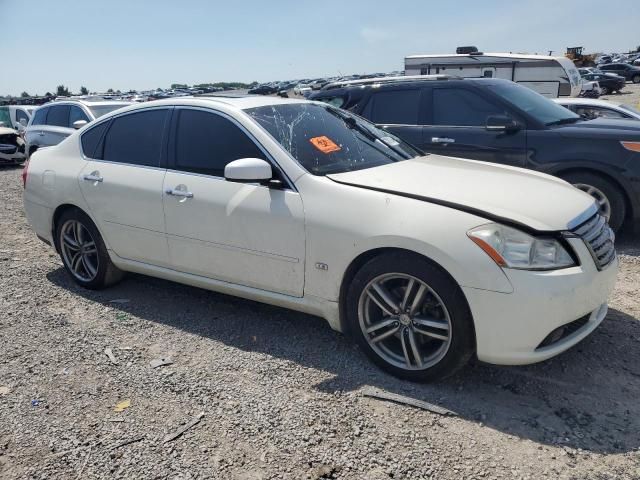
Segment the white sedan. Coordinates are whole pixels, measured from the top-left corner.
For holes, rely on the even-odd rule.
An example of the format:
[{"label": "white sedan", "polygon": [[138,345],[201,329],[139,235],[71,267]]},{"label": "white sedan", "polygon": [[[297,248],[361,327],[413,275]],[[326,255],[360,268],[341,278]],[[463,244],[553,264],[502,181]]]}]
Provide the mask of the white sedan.
[{"label": "white sedan", "polygon": [[54,147],[34,154],[24,171],[24,205],[34,233],[57,250],[69,274],[81,286],[97,290],[118,281],[125,272],[137,272],[322,316],[337,330],[349,333],[375,363],[399,377],[429,381],[452,373],[474,355],[482,361],[500,364],[525,364],[545,360],[570,348],[591,333],[603,320],[618,268],[612,233],[590,196],[553,177],[516,168],[421,153],[397,138],[358,117],[325,104],[271,97],[217,98],[163,100],[125,108],[97,120]]}]

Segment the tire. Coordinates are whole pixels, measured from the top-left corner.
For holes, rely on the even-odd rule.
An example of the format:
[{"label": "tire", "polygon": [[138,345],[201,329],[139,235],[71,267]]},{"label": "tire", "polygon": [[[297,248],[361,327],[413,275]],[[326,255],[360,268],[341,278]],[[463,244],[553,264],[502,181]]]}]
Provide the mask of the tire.
[{"label": "tire", "polygon": [[74,281],[79,285],[85,288],[94,290],[104,288],[120,281],[124,274],[112,263],[102,238],[95,225],[89,217],[79,209],[74,208],[64,211],[56,223],[55,232],[55,244],[65,268]]},{"label": "tire", "polygon": [[610,92],[608,87],[601,87],[601,95],[608,95]]},{"label": "tire", "polygon": [[[344,308],[347,331],[372,362],[392,375],[408,380],[420,382],[438,380],[453,374],[467,363],[475,352],[475,334],[471,312],[462,291],[455,281],[441,268],[422,256],[408,252],[392,252],[375,257],[360,268],[348,287]],[[378,303],[384,298],[378,294],[373,284],[383,288],[401,310],[399,317],[386,316]],[[409,313],[410,307],[422,288],[422,304],[415,312]],[[411,294],[403,309],[402,300],[411,281]],[[435,327],[416,324],[426,321],[439,326]],[[448,338],[444,340],[431,337],[435,334]],[[372,341],[383,335],[384,340]]]},{"label": "tire", "polygon": [[640,75],[636,75],[632,77],[632,83],[636,84],[640,83]]},{"label": "tire", "polygon": [[[601,197],[603,195],[609,205],[609,209],[608,222],[613,231],[617,232],[623,224],[626,214],[626,204],[624,194],[618,187],[608,180],[601,177],[595,174],[586,172],[578,172],[562,176],[563,179],[580,189],[592,195],[599,203],[601,208],[600,213],[607,216]],[[591,187],[596,190],[591,190],[587,187]]]}]

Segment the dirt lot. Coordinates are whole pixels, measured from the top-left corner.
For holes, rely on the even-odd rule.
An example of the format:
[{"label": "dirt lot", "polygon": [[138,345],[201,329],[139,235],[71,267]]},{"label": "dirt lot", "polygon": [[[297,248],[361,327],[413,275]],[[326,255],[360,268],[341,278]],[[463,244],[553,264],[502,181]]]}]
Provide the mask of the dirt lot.
[{"label": "dirt lot", "polygon": [[[402,382],[380,372],[350,343],[318,318],[133,274],[116,287],[100,292],[81,291],[66,275],[56,254],[29,231],[22,210],[20,169],[0,169],[0,479],[90,478],[369,479],[440,479],[479,478],[530,479],[640,479],[640,242],[627,235],[619,243],[621,270],[608,317],[593,335],[574,349],[553,360],[529,367],[504,368],[475,364],[446,382],[426,386]],[[443,417],[432,412],[361,396],[366,385],[444,406],[458,415]],[[203,413],[202,419],[177,439],[164,442],[165,438]],[[148,362],[170,356],[174,364],[153,369]],[[127,399],[131,405],[116,413],[113,406]],[[103,352],[110,347],[116,364]]]}]

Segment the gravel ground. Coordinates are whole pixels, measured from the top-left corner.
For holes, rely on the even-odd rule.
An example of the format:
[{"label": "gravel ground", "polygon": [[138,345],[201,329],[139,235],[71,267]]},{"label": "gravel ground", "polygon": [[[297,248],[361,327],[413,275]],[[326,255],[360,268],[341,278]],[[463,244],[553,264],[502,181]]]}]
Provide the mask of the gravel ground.
[{"label": "gravel ground", "polygon": [[608,95],[599,97],[600,99],[618,103],[623,103],[640,110],[640,84],[635,85],[627,81],[625,88],[619,93],[615,93]]},{"label": "gravel ground", "polygon": [[[476,363],[446,382],[429,385],[412,384],[389,377],[372,366],[356,348],[319,318],[132,274],[119,285],[99,293],[79,289],[66,274],[58,257],[29,231],[22,208],[19,168],[0,168],[0,479],[72,478],[374,479],[535,479],[640,479],[640,301],[640,241],[622,236],[619,245],[621,268],[609,315],[597,331],[577,347],[555,359],[532,366],[505,369]],[[433,403],[454,411],[458,416],[441,416],[427,411],[362,396],[366,385]],[[202,419],[179,437],[165,442],[165,437],[203,414]],[[173,364],[152,369],[151,360],[170,357]],[[117,413],[113,407],[127,399],[131,405]],[[109,347],[117,364],[104,353]]]}]

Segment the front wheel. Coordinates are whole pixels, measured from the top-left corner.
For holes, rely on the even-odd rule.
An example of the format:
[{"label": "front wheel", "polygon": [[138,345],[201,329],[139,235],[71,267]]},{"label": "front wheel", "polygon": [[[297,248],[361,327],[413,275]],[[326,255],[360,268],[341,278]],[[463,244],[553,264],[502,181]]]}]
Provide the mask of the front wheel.
[{"label": "front wheel", "polygon": [[617,232],[623,224],[626,214],[626,208],[625,199],[620,189],[609,181],[594,174],[586,172],[579,172],[563,176],[562,178],[577,188],[592,196],[596,201],[600,214],[606,218],[613,231]]},{"label": "front wheel", "polygon": [[635,85],[636,84],[640,83],[640,75],[636,75],[632,77],[632,81]]},{"label": "front wheel", "polygon": [[452,374],[467,363],[475,349],[475,338],[472,317],[466,300],[459,286],[440,268],[423,257],[413,253],[395,252],[376,257],[365,264],[355,276],[348,290],[345,307],[348,330],[364,352],[377,366],[398,377],[415,381],[429,381],[443,378]]},{"label": "front wheel", "polygon": [[601,95],[608,95],[610,92],[608,87],[601,87]]},{"label": "front wheel", "polygon": [[124,274],[111,261],[104,243],[95,225],[85,213],[78,209],[72,209],[64,211],[56,223],[56,245],[65,268],[76,283],[85,288],[92,289],[100,289],[115,283],[121,279]]}]

